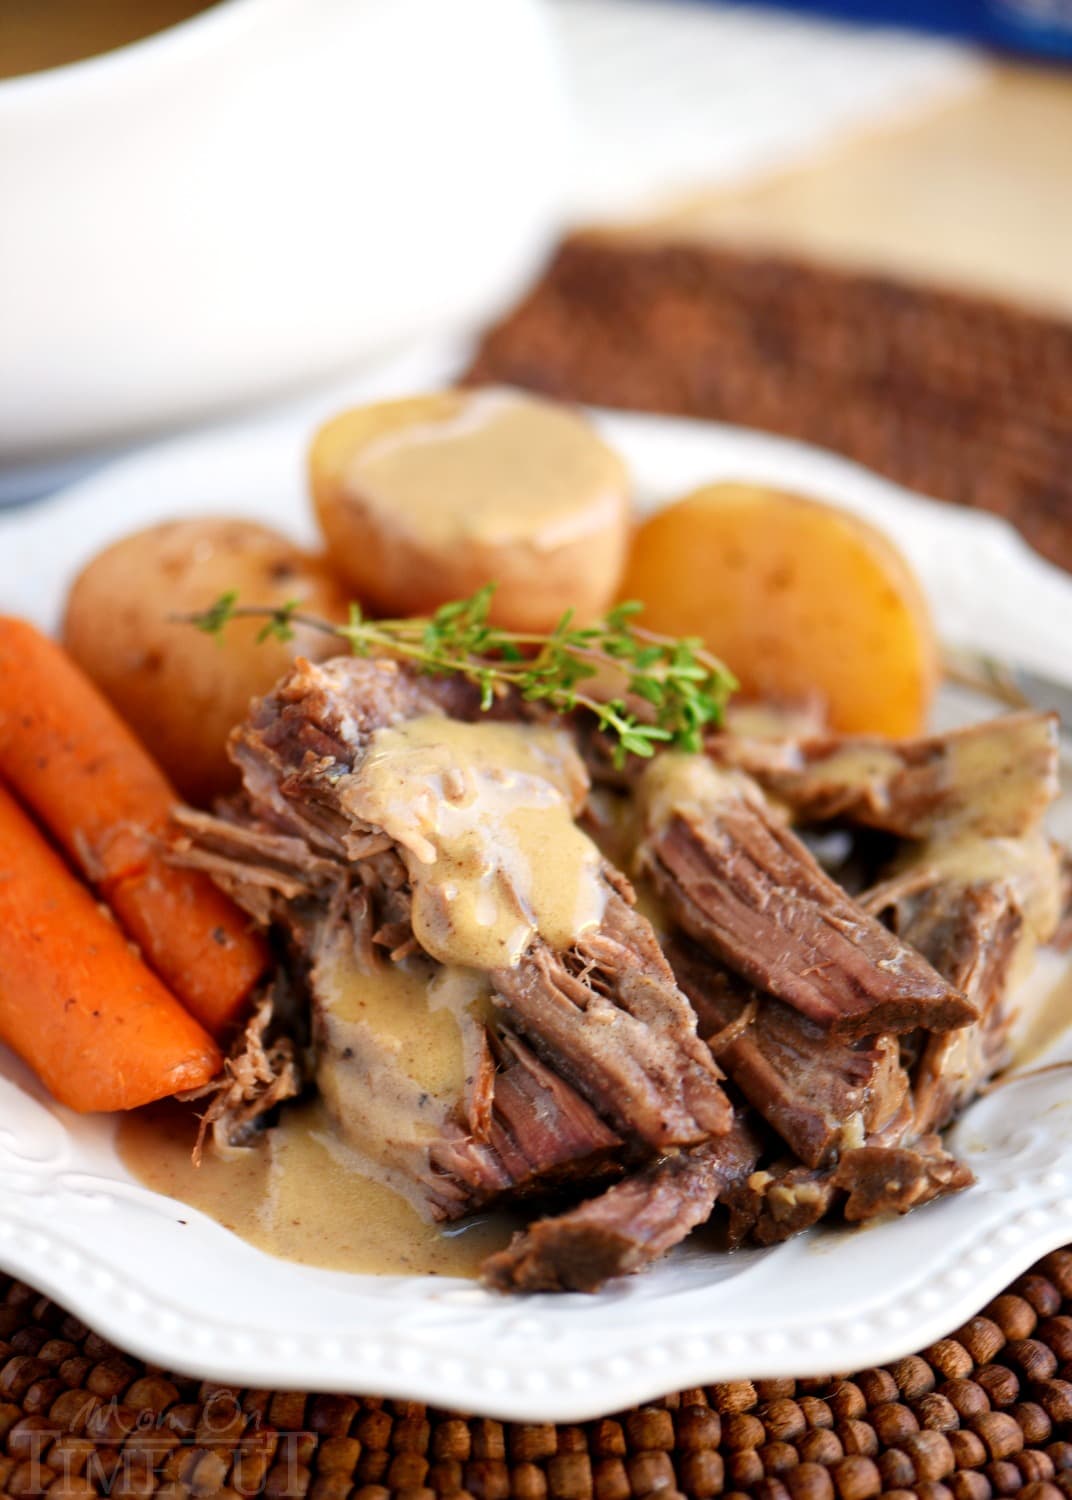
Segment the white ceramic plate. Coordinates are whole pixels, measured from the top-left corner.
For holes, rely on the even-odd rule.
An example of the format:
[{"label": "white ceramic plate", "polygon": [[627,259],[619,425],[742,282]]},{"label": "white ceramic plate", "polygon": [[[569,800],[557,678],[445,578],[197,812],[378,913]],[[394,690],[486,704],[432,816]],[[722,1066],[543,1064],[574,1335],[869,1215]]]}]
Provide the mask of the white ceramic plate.
[{"label": "white ceramic plate", "polygon": [[[223,1381],[404,1396],[518,1420],[580,1420],[680,1387],[739,1377],[818,1374],[883,1362],[926,1344],[955,1327],[1040,1254],[1072,1238],[1072,1103],[1068,1075],[1060,1070],[1016,1081],[973,1106],[954,1133],[954,1144],[979,1176],[976,1188],[909,1217],[862,1231],[822,1230],[773,1250],[722,1255],[687,1244],[664,1264],[595,1296],[508,1298],[455,1279],[352,1276],[289,1265],[253,1249],[207,1218],[134,1183],[116,1157],[109,1118],[79,1118],[52,1104],[19,1064],[0,1053],[0,1264],[51,1294],[122,1346],[155,1362]],[[944,634],[1059,675],[1072,629],[1072,581],[1040,562],[999,522],[925,502],[829,455],[752,433],[712,425],[602,414],[598,422],[631,463],[646,506],[715,477],[756,477],[821,495],[873,517],[897,537],[920,571]],[[54,625],[69,574],[105,540],[155,518],[210,511],[256,515],[306,536],[311,530],[301,475],[304,442],[319,410],[311,408],[177,442],[125,460],[42,508],[0,519],[0,607]],[[384,392],[426,386],[453,365],[446,356],[398,363],[376,383]],[[1035,983],[1058,983],[1061,969],[1051,965]]]}]

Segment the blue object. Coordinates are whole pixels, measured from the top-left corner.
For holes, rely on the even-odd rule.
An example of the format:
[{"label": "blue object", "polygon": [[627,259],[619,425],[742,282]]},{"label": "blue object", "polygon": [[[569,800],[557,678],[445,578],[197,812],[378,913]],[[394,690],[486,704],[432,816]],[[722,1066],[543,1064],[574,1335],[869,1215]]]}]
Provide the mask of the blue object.
[{"label": "blue object", "polygon": [[825,14],[866,23],[894,24],[970,39],[993,47],[1072,61],[1072,0],[758,0],[765,4],[777,4],[782,8]]}]

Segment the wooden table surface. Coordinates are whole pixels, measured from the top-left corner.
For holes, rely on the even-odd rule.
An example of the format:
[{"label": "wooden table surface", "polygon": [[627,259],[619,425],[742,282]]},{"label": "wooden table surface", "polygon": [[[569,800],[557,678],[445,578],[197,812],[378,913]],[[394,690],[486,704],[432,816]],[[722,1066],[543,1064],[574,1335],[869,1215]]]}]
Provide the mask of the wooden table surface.
[{"label": "wooden table surface", "polygon": [[1072,71],[995,64],[972,90],[916,118],[855,135],[811,163],[746,186],[696,195],[631,230],[716,239],[737,244],[811,255],[830,262],[998,294],[1072,315]]}]

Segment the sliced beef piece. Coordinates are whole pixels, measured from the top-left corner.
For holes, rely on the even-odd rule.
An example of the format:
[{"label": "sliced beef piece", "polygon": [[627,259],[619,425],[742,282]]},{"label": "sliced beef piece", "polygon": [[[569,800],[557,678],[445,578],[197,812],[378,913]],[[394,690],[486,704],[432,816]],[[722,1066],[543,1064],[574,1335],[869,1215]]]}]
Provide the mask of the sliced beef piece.
[{"label": "sliced beef piece", "polygon": [[516,1186],[544,1190],[551,1182],[576,1177],[589,1181],[616,1167],[621,1143],[584,1099],[563,1079],[545,1066],[520,1038],[507,1030],[494,1036],[492,1048],[495,1064],[491,1107],[487,1139]]},{"label": "sliced beef piece", "polygon": [[966,832],[985,837],[1018,837],[1036,826],[1057,790],[1058,736],[1055,714],[1019,713],[993,719],[940,736],[897,742],[861,737],[831,737],[776,741],[720,733],[709,741],[709,752],[720,764],[748,771],[769,793],[789,805],[797,822],[840,820],[859,823],[915,840]]},{"label": "sliced beef piece", "polygon": [[976,1009],[911,948],[860,907],[825,874],[801,841],[769,812],[755,786],[737,774],[721,772],[705,757],[664,753],[651,764],[640,789],[645,803],[645,831],[640,858],[669,914],[683,930],[748,982],[780,999],[823,1028],[849,1038],[924,1028],[935,1031],[952,1030],[976,1019]]},{"label": "sliced beef piece", "polygon": [[901,1147],[887,1148],[867,1146],[845,1153],[832,1175],[834,1186],[848,1194],[843,1211],[847,1222],[858,1222],[889,1214],[904,1214],[938,1197],[965,1189],[976,1181],[970,1169],[942,1149],[936,1137],[922,1139],[914,1148]]},{"label": "sliced beef piece", "polygon": [[945,1127],[967,1106],[983,1085],[1011,1061],[1009,1037],[1016,1010],[1009,1004],[1009,980],[1022,939],[1023,917],[1006,887],[969,887],[955,895],[939,888],[918,912],[912,925],[923,943],[932,943],[928,928],[944,928],[949,936],[934,945],[936,960],[958,977],[968,991],[980,997],[981,1019],[963,1032],[928,1039],[914,1074],[915,1129],[921,1136]]},{"label": "sliced beef piece", "polygon": [[1010,1030],[1020,1016],[1011,985],[1036,944],[1052,940],[1061,918],[1062,869],[1059,851],[1039,829],[1017,838],[982,839],[970,835],[917,846],[889,880],[865,898],[871,910],[882,910],[901,935],[918,947],[951,982],[964,990],[979,1011],[979,1021],[955,1036],[926,1038],[913,1074],[919,1135],[941,1128],[973,1098],[983,1083],[1008,1062]]},{"label": "sliced beef piece", "polygon": [[911,892],[894,902],[892,919],[903,934],[976,1005],[980,1020],[959,1032],[926,1037],[912,1075],[916,1134],[926,1135],[945,1126],[972,1100],[979,1088],[1008,1062],[1008,1034],[1014,1015],[1007,1002],[1009,974],[1023,938],[1024,920],[1013,886],[1003,881],[965,885],[946,879]]},{"label": "sliced beef piece", "polygon": [[729,1129],[733,1110],[716,1081],[721,1075],[696,1032],[696,1020],[647,921],[616,888],[610,893],[603,923],[597,931],[584,935],[568,954],[556,954],[538,939],[517,967],[492,974],[496,998],[511,1020],[554,1065],[618,1130],[656,1150],[695,1143]]},{"label": "sliced beef piece", "polygon": [[[1059,926],[1063,907],[1061,854],[1040,829],[1043,815],[1058,791],[1056,715],[1015,714],[930,740],[891,746],[886,753],[902,767],[872,779],[864,812],[857,805],[853,815],[874,821],[883,808],[899,809],[898,820],[884,824],[923,841],[903,850],[890,879],[860,899],[870,912],[884,913],[891,926],[969,1000],[978,1017],[972,1025],[952,1035],[913,1038],[913,1087],[917,1108],[915,1132],[924,1136],[948,1123],[1008,1059],[1008,1035],[1014,1016],[1007,994],[1017,965],[1036,942],[1050,942]],[[807,774],[830,769],[831,760],[813,757]]]},{"label": "sliced beef piece", "polygon": [[723,1201],[729,1212],[729,1241],[731,1248],[749,1242],[767,1246],[781,1243],[814,1226],[830,1212],[837,1196],[833,1180],[833,1168],[812,1169],[791,1161],[779,1161],[768,1168],[753,1173],[726,1194]]},{"label": "sliced beef piece", "polygon": [[845,1148],[860,1144],[903,1116],[909,1081],[900,1064],[897,1040],[888,1033],[854,1042],[830,1035],[787,1006],[769,996],[752,991],[693,942],[677,936],[667,945],[667,955],[678,982],[696,1010],[701,1034],[713,1048],[717,1061],[748,1101],[807,1167],[823,1167]]},{"label": "sliced beef piece", "polygon": [[505,1031],[494,1039],[496,1066],[492,1075],[486,1141],[448,1133],[431,1145],[428,1156],[433,1172],[428,1184],[434,1203],[443,1205],[442,1217],[457,1217],[506,1192],[515,1197],[547,1193],[569,1182],[591,1185],[620,1174],[621,1143],[580,1095],[542,1063],[519,1038]]},{"label": "sliced beef piece", "polygon": [[709,1218],[717,1198],[752,1172],[761,1145],[746,1121],[738,1119],[728,1134],[704,1145],[662,1159],[561,1216],[539,1220],[517,1234],[508,1248],[489,1258],[483,1269],[484,1280],[499,1290],[595,1292],[613,1278],[635,1272],[657,1260],[685,1238],[692,1229]]},{"label": "sliced beef piece", "polygon": [[731,1247],[750,1242],[767,1246],[781,1243],[812,1227],[839,1208],[846,1222],[855,1223],[890,1214],[903,1215],[937,1198],[970,1187],[975,1180],[971,1169],[944,1151],[937,1136],[920,1139],[912,1147],[871,1143],[846,1151],[837,1163],[817,1170],[784,1160],[753,1174],[726,1194],[724,1201],[730,1215],[729,1236]]}]

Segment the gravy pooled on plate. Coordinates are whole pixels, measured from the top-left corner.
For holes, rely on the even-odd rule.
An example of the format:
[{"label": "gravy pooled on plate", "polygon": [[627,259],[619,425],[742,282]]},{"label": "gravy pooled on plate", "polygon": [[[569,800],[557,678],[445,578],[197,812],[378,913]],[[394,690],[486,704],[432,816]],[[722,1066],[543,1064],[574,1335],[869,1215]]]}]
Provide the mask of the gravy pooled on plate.
[{"label": "gravy pooled on plate", "polygon": [[504,1247],[519,1222],[507,1212],[484,1213],[460,1224],[427,1223],[404,1197],[365,1175],[318,1102],[290,1106],[253,1146],[220,1155],[210,1143],[198,1167],[191,1160],[197,1124],[188,1108],[167,1102],[122,1116],[118,1133],[119,1154],[130,1172],[145,1186],[199,1210],[256,1247],[275,1256],[310,1266],[363,1274],[475,1277],[487,1255]]}]

